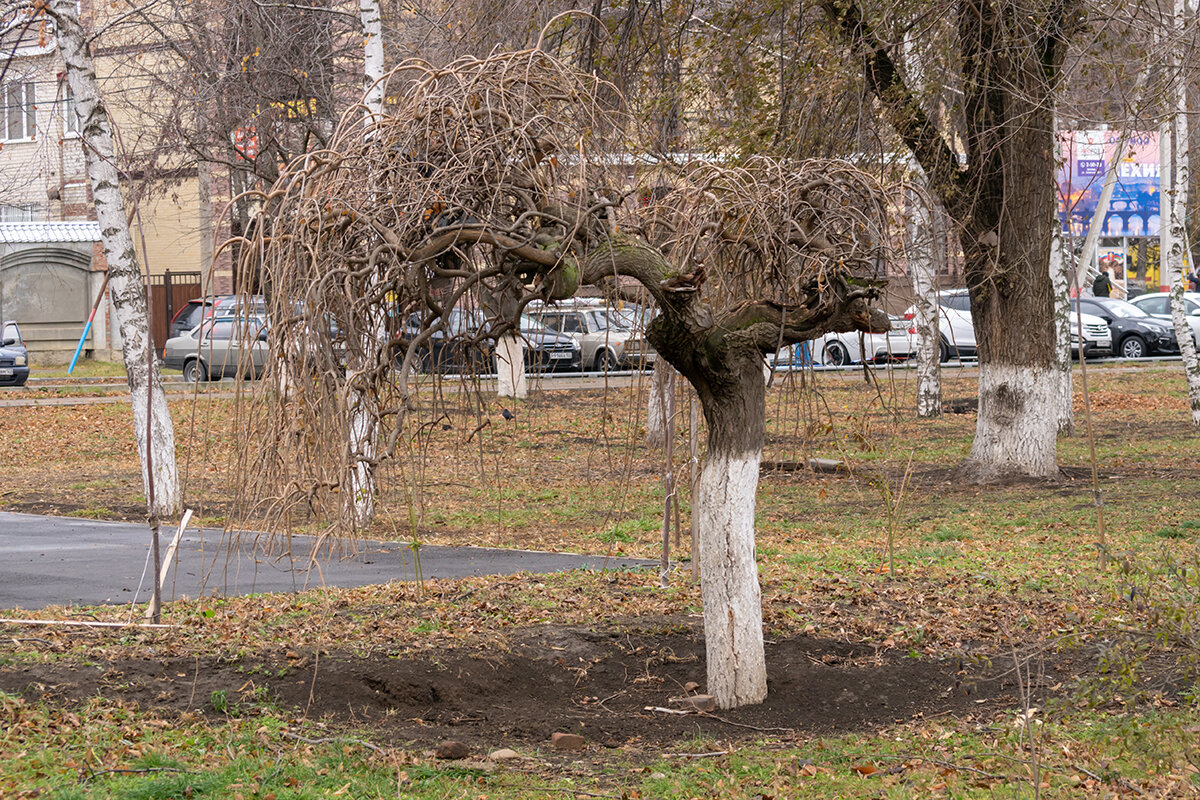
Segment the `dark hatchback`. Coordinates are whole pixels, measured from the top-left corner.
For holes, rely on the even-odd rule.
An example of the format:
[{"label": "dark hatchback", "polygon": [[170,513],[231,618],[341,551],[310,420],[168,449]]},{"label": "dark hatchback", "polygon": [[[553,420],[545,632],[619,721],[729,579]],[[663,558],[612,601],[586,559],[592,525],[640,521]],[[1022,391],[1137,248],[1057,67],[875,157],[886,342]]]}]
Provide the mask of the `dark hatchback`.
[{"label": "dark hatchback", "polygon": [[[441,329],[433,333],[420,349],[420,369],[425,372],[436,372],[444,374],[494,373],[495,339],[489,332],[490,326],[479,312],[455,309],[449,312]],[[554,331],[539,324],[527,315],[523,315],[520,334],[525,343],[525,359],[527,370],[538,372],[580,369],[581,348],[573,338]],[[420,329],[421,319],[414,314],[405,329],[409,337],[415,337]]]},{"label": "dark hatchback", "polygon": [[1085,297],[1078,300],[1074,298],[1070,300],[1072,312],[1078,307],[1085,313],[1102,318],[1109,325],[1114,355],[1125,358],[1142,358],[1150,355],[1179,354],[1179,346],[1173,327],[1169,324],[1153,317],[1132,303],[1116,298]]},{"label": "dark hatchback", "polygon": [[21,335],[19,328],[15,322],[8,322],[2,324],[3,336],[0,345],[0,386],[23,386],[28,379],[30,372],[27,349]]}]

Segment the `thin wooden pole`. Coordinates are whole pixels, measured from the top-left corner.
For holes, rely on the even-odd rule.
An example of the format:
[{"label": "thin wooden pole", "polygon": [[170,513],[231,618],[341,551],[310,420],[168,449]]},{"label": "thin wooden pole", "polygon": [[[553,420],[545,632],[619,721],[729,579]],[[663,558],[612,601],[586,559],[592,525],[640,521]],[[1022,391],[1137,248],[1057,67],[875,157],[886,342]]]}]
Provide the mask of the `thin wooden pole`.
[{"label": "thin wooden pole", "polygon": [[147,343],[147,388],[146,433],[145,437],[148,498],[148,514],[151,536],[151,545],[153,553],[153,591],[151,605],[153,624],[161,624],[161,583],[159,579],[161,568],[161,559],[159,543],[159,523],[156,505],[153,454],[153,388],[154,352],[150,274],[147,267],[146,281]]},{"label": "thin wooden pole", "polygon": [[698,539],[696,491],[697,487],[699,467],[698,462],[698,428],[699,424],[698,401],[693,391],[690,395],[689,439],[690,449],[690,499],[692,508],[690,518],[691,548],[691,574],[693,579],[699,579],[699,544]]},{"label": "thin wooden pole", "polygon": [[665,463],[664,486],[665,499],[662,532],[662,553],[660,583],[665,588],[669,583],[670,555],[670,536],[672,503],[675,497],[675,483],[673,467],[673,449],[675,433],[674,425],[676,372],[673,368],[669,368],[666,384],[665,410]]}]

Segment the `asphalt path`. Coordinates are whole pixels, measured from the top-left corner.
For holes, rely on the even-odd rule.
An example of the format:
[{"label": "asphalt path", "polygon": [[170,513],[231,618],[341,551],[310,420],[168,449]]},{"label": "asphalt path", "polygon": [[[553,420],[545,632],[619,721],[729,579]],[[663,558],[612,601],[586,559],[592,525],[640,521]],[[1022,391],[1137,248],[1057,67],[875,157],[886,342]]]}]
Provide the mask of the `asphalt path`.
[{"label": "asphalt path", "polygon": [[[289,544],[257,534],[231,534],[209,529],[189,529],[183,537],[164,588],[163,601],[214,595],[230,596],[264,592],[291,592],[323,586],[351,587],[402,580],[512,574],[520,572],[545,573],[581,568],[619,570],[654,567],[656,562],[640,559],[465,547],[420,546],[418,572],[412,548],[398,543],[360,540],[352,545],[318,541],[312,537],[292,536]],[[53,605],[125,604],[149,601],[152,566],[146,568],[151,533],[145,524],[101,521],[0,512],[0,609],[35,609]],[[161,528],[161,551],[164,555],[176,530]]]}]

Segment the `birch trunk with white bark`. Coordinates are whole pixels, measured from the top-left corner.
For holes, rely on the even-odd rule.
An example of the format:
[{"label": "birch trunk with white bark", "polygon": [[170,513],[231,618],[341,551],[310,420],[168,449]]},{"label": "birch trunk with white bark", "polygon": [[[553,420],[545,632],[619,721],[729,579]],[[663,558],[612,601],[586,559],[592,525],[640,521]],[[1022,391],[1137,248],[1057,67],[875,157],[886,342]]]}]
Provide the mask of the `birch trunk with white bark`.
[{"label": "birch trunk with white bark", "polygon": [[1187,55],[1183,45],[1186,14],[1185,0],[1174,0],[1171,36],[1176,43],[1172,53],[1171,84],[1174,106],[1171,116],[1169,191],[1166,196],[1168,211],[1163,229],[1166,233],[1161,249],[1170,287],[1170,305],[1173,324],[1181,352],[1186,379],[1193,426],[1200,427],[1200,365],[1186,314],[1184,272],[1184,259],[1186,238],[1186,216],[1190,177],[1190,153],[1187,114],[1187,87],[1182,70]]},{"label": "birch trunk with white bark", "polygon": [[528,393],[527,377],[524,354],[524,341],[520,336],[505,334],[497,338],[496,349],[497,393],[499,397],[527,398]]},{"label": "birch trunk with white bark", "polygon": [[[351,464],[349,495],[349,512],[356,526],[363,527],[373,520],[376,489],[376,456],[378,448],[378,424],[375,401],[368,390],[361,389],[352,380],[347,390],[348,445]],[[383,88],[382,79],[385,64],[382,35],[382,18],[379,0],[360,0],[360,18],[364,39],[364,104],[367,112],[364,118],[365,136],[369,139],[373,122],[383,111]],[[370,369],[376,362],[383,337],[383,327],[380,323],[371,334],[362,337],[360,362],[348,364],[350,371]]]},{"label": "birch trunk with white bark", "polygon": [[376,116],[381,115],[383,110],[384,88],[382,80],[385,66],[385,58],[382,31],[382,16],[380,0],[360,0],[360,21],[362,26],[364,39],[364,103],[368,113],[365,123],[369,128]]},{"label": "birch trunk with white bark", "polygon": [[[942,404],[940,381],[940,365],[941,347],[938,314],[936,274],[936,261],[933,248],[937,246],[932,214],[928,204],[929,193],[925,190],[909,192],[909,217],[907,221],[907,240],[908,260],[914,293],[914,322],[917,348],[917,414],[921,419],[941,416]],[[919,166],[912,164],[912,179],[924,190],[925,178]]]},{"label": "birch trunk with white bark", "polygon": [[[109,293],[123,343],[123,357],[131,398],[134,428],[147,498],[154,496],[153,517],[177,515],[182,506],[177,473],[173,425],[162,386],[158,360],[148,363],[148,350],[152,347],[143,280],[128,225],[115,158],[111,125],[100,91],[86,36],[79,21],[75,0],[52,0],[48,9],[57,22],[57,41],[81,125],[85,159],[109,274]],[[153,473],[153,490],[151,494],[151,464]]]},{"label": "birch trunk with white bark", "polygon": [[[1069,298],[1069,263],[1065,257],[1061,227],[1058,221],[1056,209],[1051,245],[1049,268],[1054,299],[1055,336],[1056,346],[1056,367],[1059,373],[1056,406],[1057,431],[1060,436],[1073,435],[1073,380],[1070,336],[1073,324]],[[1080,359],[1084,357],[1081,339],[1080,344]]]}]

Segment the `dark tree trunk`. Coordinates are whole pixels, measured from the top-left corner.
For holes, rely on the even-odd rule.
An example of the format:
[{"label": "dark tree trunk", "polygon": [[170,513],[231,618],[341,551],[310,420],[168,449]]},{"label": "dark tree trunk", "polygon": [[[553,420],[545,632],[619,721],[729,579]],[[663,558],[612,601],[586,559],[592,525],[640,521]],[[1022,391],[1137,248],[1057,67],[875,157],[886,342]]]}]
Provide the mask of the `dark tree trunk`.
[{"label": "dark tree trunk", "polygon": [[[1010,475],[1048,477],[1056,474],[1057,404],[1061,375],[1055,368],[1055,329],[1049,263],[1054,207],[1054,96],[1072,15],[1067,2],[1048,0],[1038,9],[992,0],[959,0],[957,5],[959,64],[963,101],[964,130],[946,135],[935,126],[899,72],[888,48],[853,0],[826,0],[826,11],[863,60],[868,84],[879,100],[884,114],[919,162],[941,202],[956,223],[965,258],[964,267],[979,350],[980,376],[977,428],[971,453],[961,470],[970,480],[987,481]],[[961,142],[966,158],[965,167],[949,142]]]}]

